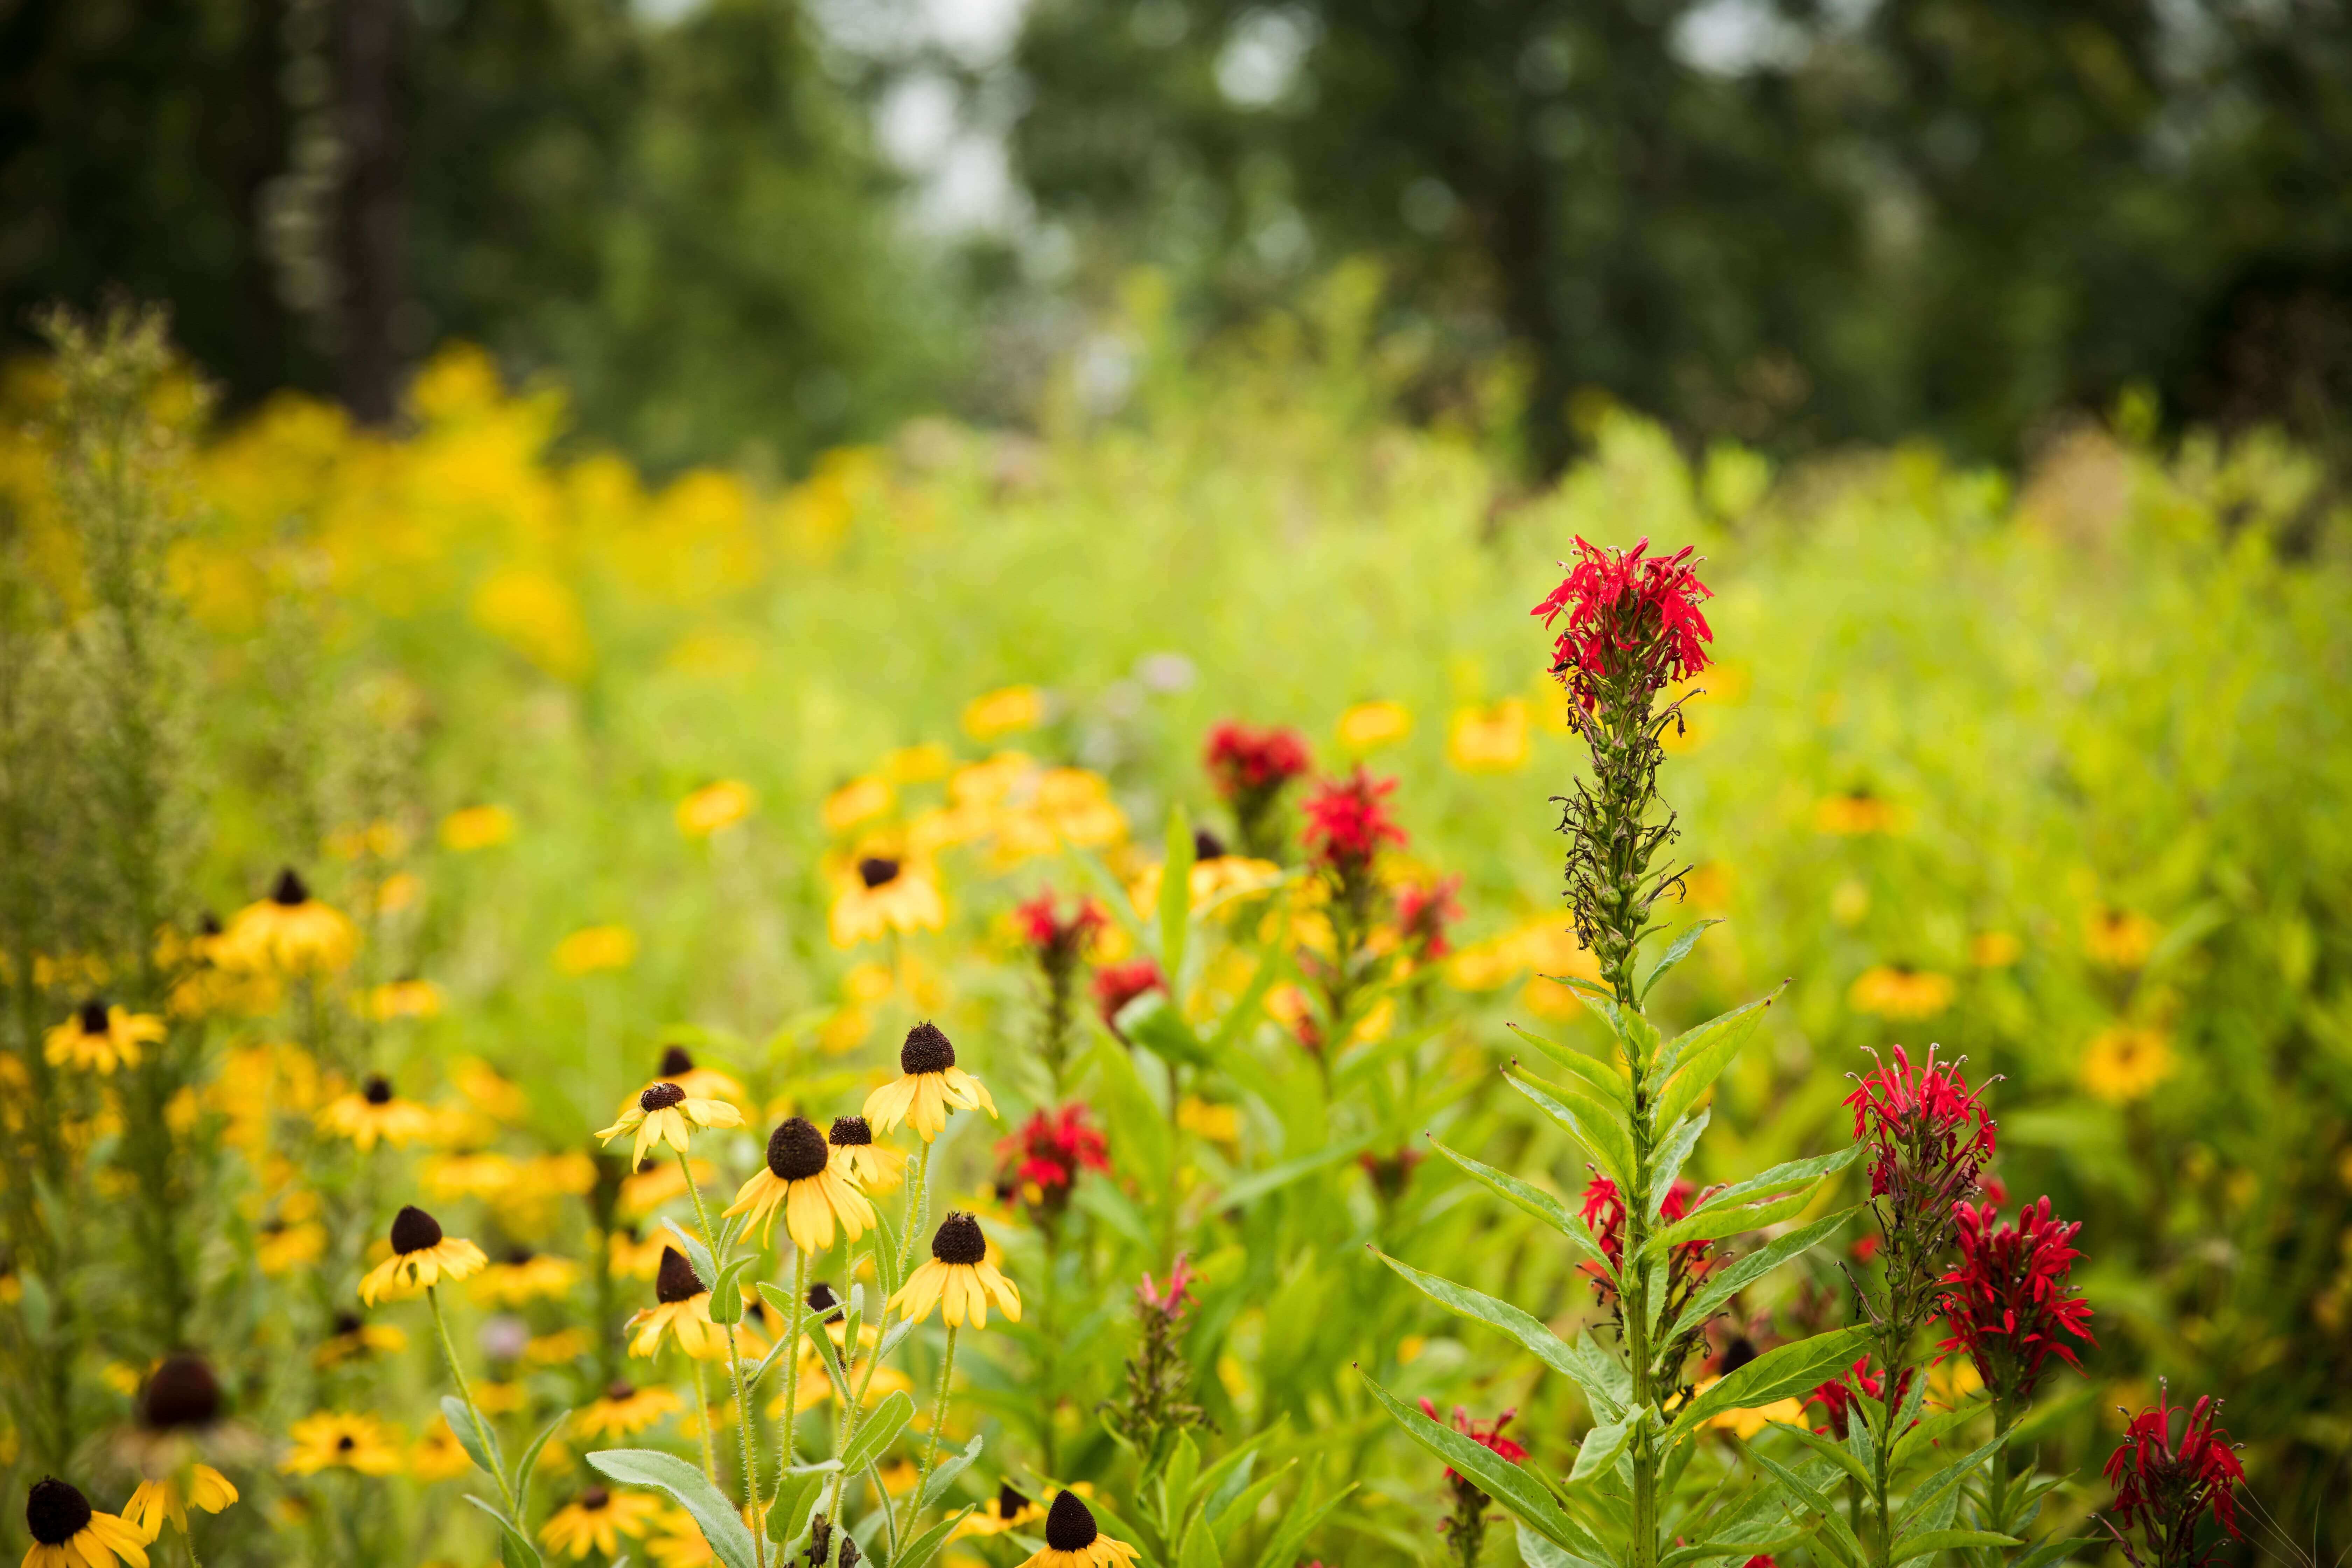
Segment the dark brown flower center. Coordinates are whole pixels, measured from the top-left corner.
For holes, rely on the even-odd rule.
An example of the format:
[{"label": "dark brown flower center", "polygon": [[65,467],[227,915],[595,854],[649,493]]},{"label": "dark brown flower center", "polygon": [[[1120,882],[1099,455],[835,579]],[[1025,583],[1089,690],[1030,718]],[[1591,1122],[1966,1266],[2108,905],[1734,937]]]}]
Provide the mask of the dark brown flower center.
[{"label": "dark brown flower center", "polygon": [[973,1265],[984,1260],[986,1254],[985,1237],[976,1218],[969,1213],[951,1212],[942,1221],[936,1231],[932,1246],[932,1256],[938,1261],[950,1265]]},{"label": "dark brown flower center", "polygon": [[1000,1519],[1009,1520],[1016,1516],[1029,1505],[1029,1500],[1006,1481],[1001,1485],[999,1496],[995,1505]]},{"label": "dark brown flower center", "polygon": [[656,1281],[657,1301],[667,1305],[688,1300],[704,1292],[706,1288],[687,1258],[673,1247],[665,1247]]},{"label": "dark brown flower center", "polygon": [[87,1527],[92,1516],[91,1508],[82,1494],[69,1483],[47,1477],[30,1487],[26,1510],[27,1528],[35,1542],[45,1546],[62,1546]]},{"label": "dark brown flower center", "polygon": [[902,1072],[912,1075],[940,1073],[955,1065],[955,1051],[947,1036],[931,1022],[926,1021],[913,1027],[905,1037],[900,1055]]},{"label": "dark brown flower center", "polygon": [[212,1425],[219,1416],[222,1394],[216,1377],[202,1359],[188,1353],[168,1357],[151,1376],[142,1401],[143,1423],[152,1429],[200,1428]]},{"label": "dark brown flower center", "polygon": [[868,889],[878,888],[895,880],[900,873],[900,862],[895,859],[878,857],[867,857],[857,862],[857,870],[863,884]]},{"label": "dark brown flower center", "polygon": [[357,1315],[347,1313],[337,1313],[332,1322],[332,1337],[343,1337],[358,1333],[363,1321]]},{"label": "dark brown flower center", "polygon": [[829,1130],[828,1142],[835,1147],[850,1148],[870,1146],[873,1142],[870,1124],[863,1116],[844,1116],[834,1120]]},{"label": "dark brown flower center", "polygon": [[639,1098],[640,1108],[648,1114],[677,1105],[688,1098],[684,1090],[674,1083],[665,1081],[654,1084],[643,1090]]},{"label": "dark brown flower center", "polygon": [[693,1071],[695,1067],[692,1058],[683,1047],[673,1045],[667,1048],[661,1059],[656,1075],[664,1079],[673,1079]]},{"label": "dark brown flower center", "polygon": [[609,1491],[603,1487],[592,1487],[581,1494],[577,1500],[577,1505],[583,1510],[593,1511],[602,1510],[609,1506],[611,1499]]},{"label": "dark brown flower center", "polygon": [[836,1313],[842,1305],[840,1300],[827,1282],[818,1281],[811,1284],[806,1298],[808,1309],[822,1320],[829,1314]]},{"label": "dark brown flower center", "polygon": [[617,1403],[628,1401],[634,1397],[636,1391],[632,1384],[625,1381],[615,1381],[608,1385],[604,1397],[610,1402]]},{"label": "dark brown flower center", "polygon": [[82,1032],[89,1036],[104,1036],[110,1032],[110,1005],[101,998],[93,998],[84,1004],[79,1012],[79,1023]]},{"label": "dark brown flower center", "polygon": [[202,914],[199,922],[200,933],[206,937],[215,937],[223,934],[224,927],[217,915],[209,910],[205,910]]},{"label": "dark brown flower center", "polygon": [[336,1452],[341,1453],[347,1453],[355,1449],[357,1446],[353,1436],[347,1433],[339,1437],[336,1444]]},{"label": "dark brown flower center", "polygon": [[509,1248],[502,1262],[509,1266],[520,1266],[531,1262],[536,1255],[530,1248],[520,1247]]},{"label": "dark brown flower center", "polygon": [[1056,1496],[1048,1514],[1045,1534],[1047,1546],[1056,1552],[1071,1552],[1083,1551],[1093,1543],[1099,1532],[1094,1516],[1074,1491],[1066,1489]]},{"label": "dark brown flower center", "polygon": [[422,1209],[410,1205],[403,1208],[394,1218],[390,1230],[390,1241],[395,1254],[406,1255],[427,1250],[442,1242],[444,1233],[438,1222]]},{"label": "dark brown flower center", "polygon": [[1196,861],[1207,861],[1224,858],[1228,852],[1226,847],[1217,836],[1204,828],[1194,830],[1194,853]]},{"label": "dark brown flower center", "polygon": [[824,1139],[813,1123],[803,1117],[794,1116],[775,1127],[767,1144],[767,1163],[772,1174],[785,1182],[806,1180],[824,1172],[830,1154]]},{"label": "dark brown flower center", "polygon": [[363,1089],[363,1097],[368,1104],[379,1106],[388,1104],[394,1098],[393,1088],[387,1079],[381,1076],[372,1076],[366,1079]]},{"label": "dark brown flower center", "polygon": [[289,908],[299,907],[310,900],[310,892],[302,879],[291,867],[282,868],[273,887],[270,900],[280,906]]}]

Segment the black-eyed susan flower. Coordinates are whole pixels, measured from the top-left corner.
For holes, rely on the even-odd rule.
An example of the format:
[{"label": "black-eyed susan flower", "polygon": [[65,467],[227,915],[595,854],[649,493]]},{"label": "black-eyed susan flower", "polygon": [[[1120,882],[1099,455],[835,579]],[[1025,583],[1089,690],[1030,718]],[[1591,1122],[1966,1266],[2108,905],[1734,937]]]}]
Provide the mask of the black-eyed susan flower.
[{"label": "black-eyed susan flower", "polygon": [[744,1087],[737,1079],[719,1069],[699,1064],[687,1049],[675,1044],[665,1047],[656,1074],[656,1080],[674,1083],[692,1098],[720,1100],[740,1105],[749,1099]]},{"label": "black-eyed susan flower", "polygon": [[1949,976],[1931,971],[1916,970],[1905,965],[1878,965],[1859,975],[1849,990],[1848,1003],[1855,1011],[1895,1020],[1916,1020],[1936,1016],[1949,1007],[1956,994],[1956,984]]},{"label": "black-eyed susan flower", "polygon": [[394,1255],[364,1276],[358,1291],[366,1305],[413,1296],[437,1284],[444,1278],[459,1280],[481,1270],[488,1261],[480,1248],[469,1240],[446,1237],[436,1219],[412,1205],[403,1208],[394,1219],[388,1234]]},{"label": "black-eyed susan flower", "polygon": [[162,1019],[152,1015],[129,1013],[123,1008],[95,998],[84,1004],[70,1018],[48,1030],[44,1038],[45,1056],[48,1063],[109,1077],[119,1068],[138,1066],[143,1046],[161,1042],[167,1033]]},{"label": "black-eyed susan flower", "polygon": [[957,1066],[951,1041],[933,1024],[927,1021],[910,1029],[900,1049],[901,1077],[869,1093],[863,1112],[872,1129],[886,1132],[907,1121],[929,1142],[944,1130],[950,1109],[984,1109],[993,1120],[998,1114],[988,1092],[981,1081]]},{"label": "black-eyed susan flower", "polygon": [[875,1222],[875,1211],[846,1171],[846,1161],[836,1162],[825,1137],[805,1118],[795,1116],[779,1124],[769,1138],[765,1165],[742,1184],[734,1202],[723,1212],[730,1217],[743,1214],[761,1226],[761,1244],[765,1246],[780,1207],[793,1242],[803,1252],[824,1251],[833,1246],[837,1225],[852,1244]]},{"label": "black-eyed susan flower", "polygon": [[1056,1496],[1045,1518],[1045,1548],[1025,1560],[1020,1568],[1106,1568],[1107,1564],[1124,1568],[1137,1560],[1137,1548],[1102,1535],[1091,1511],[1076,1492],[1066,1489]]},{"label": "black-eyed susan flower", "polygon": [[345,1468],[374,1477],[399,1473],[405,1466],[393,1429],[373,1416],[362,1413],[319,1412],[294,1422],[288,1431],[293,1446],[278,1468],[287,1473],[308,1476],[331,1468]]},{"label": "black-eyed susan flower", "polygon": [[633,1334],[629,1354],[647,1358],[658,1354],[665,1336],[671,1338],[682,1352],[693,1359],[715,1359],[727,1353],[724,1338],[709,1316],[709,1291],[684,1255],[666,1246],[656,1279],[656,1306],[635,1313],[625,1325]]},{"label": "black-eyed susan flower", "polygon": [[[622,1181],[618,1196],[618,1212],[625,1216],[638,1217],[651,1214],[676,1198],[688,1194],[687,1174],[674,1160],[640,1161],[635,1172]],[[710,1184],[715,1171],[707,1161],[696,1159],[689,1162],[694,1185],[698,1188]]]},{"label": "black-eyed susan flower", "polygon": [[255,1255],[257,1263],[265,1276],[278,1277],[318,1260],[323,1254],[328,1236],[323,1226],[313,1221],[292,1219],[280,1215],[263,1223],[257,1234]]},{"label": "black-eyed susan flower", "polygon": [[359,939],[357,929],[347,916],[313,898],[299,875],[289,867],[282,870],[268,897],[244,908],[233,920],[214,950],[216,961],[228,967],[298,975],[338,973],[348,966],[355,953]]},{"label": "black-eyed susan flower", "polygon": [[827,1135],[836,1163],[844,1166],[863,1192],[872,1195],[885,1194],[896,1189],[902,1180],[907,1156],[902,1151],[874,1143],[870,1124],[864,1116],[845,1116],[834,1119]]},{"label": "black-eyed susan flower", "polygon": [[443,1009],[443,994],[434,982],[412,975],[377,985],[354,1002],[355,1008],[365,1016],[382,1022],[406,1019],[425,1020],[438,1016]]},{"label": "black-eyed susan flower", "polygon": [[694,1128],[733,1128],[742,1124],[741,1111],[722,1100],[692,1097],[677,1084],[663,1080],[646,1089],[613,1125],[596,1134],[604,1144],[625,1133],[635,1132],[632,1164],[643,1163],[648,1152],[666,1144],[682,1155],[688,1151]]},{"label": "black-eyed susan flower", "polygon": [[601,1396],[575,1413],[572,1425],[583,1437],[629,1437],[656,1425],[666,1416],[684,1408],[676,1393],[662,1387],[639,1388],[623,1380],[608,1384]]},{"label": "black-eyed susan flower", "polygon": [[1032,1526],[1045,1517],[1046,1510],[1005,1481],[993,1500],[959,1522],[950,1539],[989,1536]]},{"label": "black-eyed susan flower", "polygon": [[26,1525],[33,1542],[23,1561],[23,1568],[113,1568],[118,1558],[139,1568],[148,1568],[145,1542],[137,1529],[117,1515],[95,1511],[82,1493],[69,1483],[46,1477],[30,1487],[26,1506]]},{"label": "black-eyed susan flower", "polygon": [[395,1325],[366,1321],[355,1314],[341,1313],[334,1319],[332,1333],[314,1351],[314,1364],[323,1369],[373,1354],[393,1354],[406,1349],[407,1335]]},{"label": "black-eyed susan flower", "polygon": [[649,1281],[656,1277],[667,1245],[657,1237],[641,1237],[634,1226],[614,1230],[608,1238],[608,1268],[615,1276]]},{"label": "black-eyed susan flower", "polygon": [[908,859],[870,854],[858,859],[835,899],[829,915],[829,933],[835,947],[846,950],[890,933],[941,929],[945,922],[944,903],[932,874]]},{"label": "black-eyed susan flower", "polygon": [[432,1111],[422,1104],[398,1097],[389,1080],[380,1075],[372,1075],[355,1090],[341,1095],[320,1109],[316,1117],[320,1129],[350,1140],[362,1152],[373,1150],[379,1141],[398,1148],[429,1137],[436,1128]]},{"label": "black-eyed susan flower", "polygon": [[609,1559],[619,1554],[621,1538],[642,1539],[665,1510],[657,1499],[644,1494],[611,1491],[602,1487],[590,1487],[552,1515],[542,1527],[539,1538],[554,1552],[566,1552],[575,1560],[585,1558],[592,1550]]},{"label": "black-eyed susan flower", "polygon": [[891,1300],[909,1322],[921,1322],[935,1306],[941,1307],[944,1320],[950,1328],[961,1327],[968,1318],[975,1328],[986,1325],[988,1298],[993,1296],[1006,1319],[1017,1322],[1021,1316],[1021,1300],[1016,1289],[987,1258],[987,1244],[978,1220],[969,1213],[952,1212],[944,1218],[933,1237],[931,1259],[917,1268]]},{"label": "black-eyed susan flower", "polygon": [[156,1539],[166,1520],[186,1533],[188,1507],[216,1514],[237,1500],[238,1491],[219,1470],[197,1458],[200,1452],[215,1457],[236,1447],[236,1434],[221,1426],[222,1390],[208,1364],[199,1356],[184,1352],[165,1358],[152,1371],[139,1392],[136,1425],[117,1440],[118,1456],[142,1477],[124,1510],[124,1516],[148,1542]]},{"label": "black-eyed susan flower", "polygon": [[407,1463],[409,1474],[425,1483],[453,1479],[471,1471],[473,1463],[445,1418],[436,1418],[411,1447]]},{"label": "black-eyed susan flower", "polygon": [[486,1304],[520,1306],[536,1299],[559,1299],[568,1294],[578,1277],[578,1266],[570,1260],[518,1247],[485,1268],[468,1288],[474,1299]]},{"label": "black-eyed susan flower", "polygon": [[444,847],[457,853],[467,853],[502,844],[513,837],[516,827],[515,815],[504,805],[484,804],[454,810],[442,819],[437,832]]}]

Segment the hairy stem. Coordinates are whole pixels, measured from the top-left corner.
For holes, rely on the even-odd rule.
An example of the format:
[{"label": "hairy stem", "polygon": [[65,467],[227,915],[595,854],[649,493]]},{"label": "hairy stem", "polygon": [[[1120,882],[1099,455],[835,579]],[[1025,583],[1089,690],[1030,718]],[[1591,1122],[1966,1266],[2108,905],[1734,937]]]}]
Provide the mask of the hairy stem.
[{"label": "hairy stem", "polygon": [[[444,1313],[437,1298],[437,1286],[427,1286],[425,1293],[436,1330],[438,1341],[461,1401],[473,1426],[477,1446],[488,1456],[491,1451],[490,1435],[457,1355]],[[492,1470],[509,1519],[520,1528],[521,1523],[516,1497],[504,1473]]]}]

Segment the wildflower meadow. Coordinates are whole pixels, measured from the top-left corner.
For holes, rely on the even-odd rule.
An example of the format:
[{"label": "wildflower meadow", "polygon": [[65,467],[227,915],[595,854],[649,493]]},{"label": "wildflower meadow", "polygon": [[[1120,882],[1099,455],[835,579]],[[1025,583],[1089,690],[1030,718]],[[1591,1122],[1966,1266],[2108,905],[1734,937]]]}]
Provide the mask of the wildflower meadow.
[{"label": "wildflower meadow", "polygon": [[430,360],[391,434],[295,396],[223,420],[154,316],[58,317],[0,395],[0,1546],[33,1568],[166,1564],[1307,1568],[2015,1568],[2338,1560],[2352,1432],[2352,583],[2315,461],[2271,437],[2159,442],[2129,400],[2021,481],[1906,446],[1779,468],[1736,444],[1691,452],[1629,410],[1580,405],[1587,457],[1540,490],[1510,480],[1507,377],[1435,420],[1396,417],[1401,360],[1342,273],[1313,306],[1205,352],[1180,351],[1145,287],[1128,300],[1132,387],[1114,408],[1066,372],[1026,436],[926,419],[782,480],[709,468],[650,476],[572,437],[559,387],[513,386],[462,345]]}]

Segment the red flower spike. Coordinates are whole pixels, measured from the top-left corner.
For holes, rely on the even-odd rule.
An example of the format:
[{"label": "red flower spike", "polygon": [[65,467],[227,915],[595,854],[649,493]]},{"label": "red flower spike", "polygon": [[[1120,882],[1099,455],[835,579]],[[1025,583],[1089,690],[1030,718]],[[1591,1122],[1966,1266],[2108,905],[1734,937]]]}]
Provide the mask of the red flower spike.
[{"label": "red flower spike", "polygon": [[[1511,1464],[1522,1464],[1528,1457],[1528,1450],[1515,1441],[1500,1435],[1503,1428],[1516,1417],[1516,1408],[1507,1409],[1490,1420],[1471,1419],[1465,1408],[1457,1405],[1451,1411],[1451,1424],[1454,1430]],[[1433,1402],[1425,1396],[1419,1401],[1423,1411],[1433,1422],[1440,1418]],[[1445,1471],[1446,1480],[1460,1485],[1475,1485],[1449,1468]]]},{"label": "red flower spike", "polygon": [[[1869,1353],[1857,1360],[1845,1378],[1832,1380],[1817,1386],[1806,1396],[1805,1405],[1822,1405],[1831,1423],[1825,1433],[1844,1442],[1849,1433],[1852,1411],[1862,1401],[1882,1401],[1886,1391],[1883,1373],[1873,1373]],[[1911,1368],[1902,1371],[1897,1401],[1908,1393],[1913,1374]]]},{"label": "red flower spike", "polygon": [[1055,889],[1047,884],[1031,900],[1015,907],[1014,919],[1024,939],[1042,960],[1049,963],[1076,957],[1096,933],[1108,927],[1108,917],[1099,903],[1091,899],[1080,899],[1073,913],[1062,915]]},{"label": "red flower spike", "polygon": [[2069,1339],[2096,1344],[2085,1323],[2093,1310],[2070,1280],[2072,1263],[2081,1256],[2071,1245],[2081,1226],[2055,1219],[2047,1195],[2021,1210],[2016,1226],[2000,1226],[1995,1204],[1958,1207],[1959,1265],[1944,1276],[1944,1310],[1952,1336],[1940,1342],[1940,1351],[1966,1350],[1988,1388],[2016,1406],[2030,1401],[2052,1354],[2080,1371],[2082,1367]]},{"label": "red flower spike", "polygon": [[1136,1293],[1139,1306],[1172,1321],[1192,1303],[1192,1288],[1198,1277],[1189,1267],[1189,1254],[1180,1253],[1176,1258],[1164,1289],[1155,1285],[1152,1275],[1148,1271],[1143,1274]]},{"label": "red flower spike", "polygon": [[1395,899],[1395,922],[1402,942],[1419,963],[1427,963],[1444,958],[1451,950],[1447,926],[1463,913],[1457,896],[1463,879],[1457,874],[1427,885],[1411,884],[1398,889]]},{"label": "red flower spike", "polygon": [[1382,800],[1398,787],[1395,778],[1374,780],[1360,764],[1347,780],[1324,783],[1305,803],[1307,844],[1321,864],[1345,878],[1367,874],[1383,842],[1402,847],[1408,841],[1405,832],[1389,816]]},{"label": "red flower spike", "polygon": [[[1580,1215],[1609,1262],[1610,1270],[1622,1270],[1627,1212],[1621,1190],[1611,1178],[1596,1174],[1585,1189]],[[1670,1250],[1670,1273],[1676,1281],[1702,1277],[1712,1265],[1707,1254],[1713,1244],[1707,1241],[1681,1243]],[[1675,1181],[1659,1209],[1659,1223],[1667,1225],[1685,1216],[1702,1194],[1687,1180]],[[1616,1291],[1598,1265],[1588,1262],[1581,1267],[1594,1278],[1596,1295],[1605,1304],[1613,1304]]]},{"label": "red flower spike", "polygon": [[1065,1206],[1081,1170],[1103,1172],[1109,1169],[1104,1135],[1091,1124],[1087,1106],[1076,1102],[1055,1110],[1037,1110],[1015,1133],[999,1141],[995,1147],[999,1161],[998,1190],[1001,1194],[1024,1197],[1033,1207],[1057,1212]]},{"label": "red flower spike", "polygon": [[1646,537],[1629,552],[1596,546],[1580,536],[1567,578],[1531,612],[1551,627],[1564,611],[1569,622],[1556,642],[1553,669],[1589,712],[1599,704],[1601,683],[1634,673],[1651,689],[1702,672],[1710,663],[1704,645],[1713,637],[1699,605],[1712,592],[1697,579],[1693,549],[1686,547],[1670,557],[1648,558]]},{"label": "red flower spike", "polygon": [[[2140,1529],[2162,1568],[2204,1562],[2193,1550],[2195,1529],[2200,1514],[2207,1512],[2234,1538],[2242,1538],[2236,1521],[2235,1488],[2243,1484],[2243,1469],[2224,1432],[2214,1424],[2221,1405],[2209,1396],[2199,1398],[2188,1411],[2168,1405],[2161,1384],[2158,1405],[2130,1419],[2124,1440],[2104,1467],[2107,1480],[2117,1489],[2114,1509],[2128,1527]],[[2172,1436],[2176,1416],[2187,1416],[2177,1441]]]},{"label": "red flower spike", "polygon": [[1104,965],[1096,971],[1093,982],[1094,997],[1104,1024],[1117,1036],[1118,1014],[1131,1002],[1150,991],[1168,992],[1166,981],[1154,959],[1146,954],[1120,963]]},{"label": "red flower spike", "polygon": [[1261,729],[1234,721],[1225,721],[1211,729],[1203,754],[1203,766],[1218,794],[1228,801],[1275,791],[1309,772],[1313,763],[1305,739],[1292,728],[1271,726]]}]

